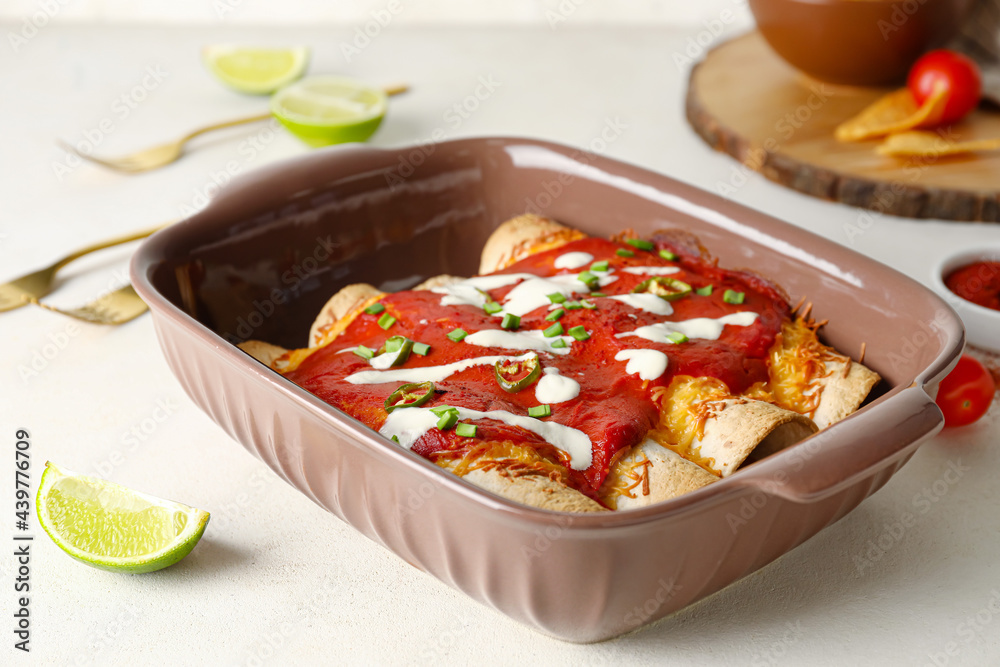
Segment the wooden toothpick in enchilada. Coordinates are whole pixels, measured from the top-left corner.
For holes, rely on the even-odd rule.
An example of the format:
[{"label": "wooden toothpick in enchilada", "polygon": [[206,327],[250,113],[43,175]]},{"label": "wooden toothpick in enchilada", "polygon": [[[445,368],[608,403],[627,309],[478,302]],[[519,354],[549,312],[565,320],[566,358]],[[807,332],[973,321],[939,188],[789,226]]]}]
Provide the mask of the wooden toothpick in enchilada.
[{"label": "wooden toothpick in enchilada", "polygon": [[535,507],[574,512],[624,510],[670,499],[732,474],[753,454],[755,458],[786,448],[855,411],[879,379],[878,375],[818,341],[815,322],[794,312],[780,288],[751,272],[722,269],[692,236],[668,231],[643,240],[627,232],[612,240],[593,238],[548,219],[524,215],[502,224],[484,246],[480,276],[466,279],[440,275],[411,290],[386,295],[369,285],[347,285],[323,307],[309,334],[309,347],[290,351],[253,340],[240,346],[260,361],[404,447],[488,491]]}]

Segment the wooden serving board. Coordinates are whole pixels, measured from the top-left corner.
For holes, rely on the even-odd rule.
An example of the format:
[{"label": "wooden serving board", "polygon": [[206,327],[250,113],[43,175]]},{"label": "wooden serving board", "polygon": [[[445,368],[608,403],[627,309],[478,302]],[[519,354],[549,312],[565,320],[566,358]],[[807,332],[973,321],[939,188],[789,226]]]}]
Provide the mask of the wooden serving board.
[{"label": "wooden serving board", "polygon": [[[895,158],[881,156],[874,151],[880,140],[841,144],[833,136],[834,128],[885,93],[887,89],[845,87],[822,83],[808,78],[781,60],[756,31],[722,44],[711,51],[690,73],[685,112],[692,127],[711,147],[727,153],[772,180],[806,194],[898,216],[966,221],[1000,222],[1000,152],[941,157]],[[1000,137],[1000,112],[980,109],[946,131],[945,139],[961,140]],[[733,190],[739,185],[739,174],[734,174]],[[723,183],[719,188],[724,196],[728,187]]]}]

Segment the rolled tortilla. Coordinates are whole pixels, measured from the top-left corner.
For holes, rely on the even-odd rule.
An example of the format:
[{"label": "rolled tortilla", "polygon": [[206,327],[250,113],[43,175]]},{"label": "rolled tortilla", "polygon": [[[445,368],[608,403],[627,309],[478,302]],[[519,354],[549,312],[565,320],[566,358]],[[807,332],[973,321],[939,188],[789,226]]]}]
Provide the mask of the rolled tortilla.
[{"label": "rolled tortilla", "polygon": [[784,324],[780,338],[772,350],[769,365],[771,388],[776,404],[812,418],[820,429],[826,428],[856,411],[881,378],[878,374],[819,341],[817,334],[818,325],[808,319],[808,306],[806,313]]},{"label": "rolled tortilla", "polygon": [[505,471],[496,469],[476,469],[468,472],[461,478],[483,489],[510,500],[534,507],[555,511],[574,512],[594,512],[607,511],[599,503],[562,483],[541,475],[513,475]]},{"label": "rolled tortilla", "polygon": [[278,370],[275,363],[278,359],[286,354],[288,350],[284,348],[264,342],[256,340],[249,340],[238,344],[239,348],[254,358],[270,368]]},{"label": "rolled tortilla", "polygon": [[368,283],[360,283],[346,286],[333,295],[321,309],[310,329],[308,347],[317,346],[329,341],[332,328],[339,321],[343,321],[343,326],[335,333],[339,334],[352,320],[358,314],[372,302],[382,297],[384,293]]},{"label": "rolled tortilla", "polygon": [[433,288],[444,287],[463,281],[465,278],[444,274],[429,278],[411,289],[418,291],[432,290]]},{"label": "rolled tortilla", "polygon": [[615,463],[612,474],[621,479],[634,479],[635,487],[625,492],[610,492],[602,499],[617,510],[635,509],[668,500],[698,489],[720,479],[675,452],[660,445],[652,439],[647,439]]},{"label": "rolled tortilla", "polygon": [[814,381],[814,385],[821,393],[819,404],[812,416],[813,420],[819,428],[823,429],[845,418],[857,410],[871,391],[880,382],[880,375],[847,357],[824,363],[830,374]]},{"label": "rolled tortilla", "polygon": [[798,442],[818,431],[817,425],[808,417],[782,408],[767,402],[736,397],[717,402],[713,407],[713,416],[706,420],[701,437],[696,437],[689,447],[690,454],[687,458],[703,463],[709,471],[724,478],[732,474],[750,455],[759,446],[769,453],[773,453]]},{"label": "rolled tortilla", "polygon": [[533,254],[561,246],[578,239],[587,238],[584,233],[560,224],[550,219],[531,214],[525,214],[511,219],[503,223],[491,234],[482,251],[479,274],[483,275],[497,271]]}]

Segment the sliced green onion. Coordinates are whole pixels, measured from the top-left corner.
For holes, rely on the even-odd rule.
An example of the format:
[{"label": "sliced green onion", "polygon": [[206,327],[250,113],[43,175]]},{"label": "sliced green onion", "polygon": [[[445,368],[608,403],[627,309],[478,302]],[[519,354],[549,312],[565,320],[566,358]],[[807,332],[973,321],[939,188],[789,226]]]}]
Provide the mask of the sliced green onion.
[{"label": "sliced green onion", "polygon": [[549,405],[545,404],[542,405],[529,407],[528,412],[529,417],[539,418],[551,416],[551,409]]},{"label": "sliced green onion", "polygon": [[556,293],[548,294],[547,297],[551,303],[556,304],[560,304],[566,302],[566,297],[563,293]]},{"label": "sliced green onion", "polygon": [[584,271],[577,275],[577,279],[585,284],[589,290],[595,290],[599,285],[599,277],[588,271]]},{"label": "sliced green onion", "polygon": [[604,293],[600,292],[592,292],[589,297],[596,298],[600,297],[604,297],[608,296]]},{"label": "sliced green onion", "polygon": [[430,412],[439,417],[445,414],[451,412],[455,412],[457,415],[457,408],[447,405],[444,405],[430,408]]},{"label": "sliced green onion", "polygon": [[590,268],[591,271],[606,272],[609,270],[609,262],[605,260],[593,263]]},{"label": "sliced green onion", "polygon": [[658,276],[648,279],[642,282],[632,290],[632,293],[646,293],[653,294],[667,301],[672,301],[680,299],[690,294],[693,291],[690,285],[679,280],[662,276]]},{"label": "sliced green onion", "polygon": [[744,292],[737,292],[728,288],[724,293],[723,297],[723,301],[730,304],[741,304],[744,302],[745,294]]},{"label": "sliced green onion", "polygon": [[458,436],[470,438],[477,436],[477,426],[472,424],[462,423],[455,426],[455,431]]},{"label": "sliced green onion", "polygon": [[382,329],[387,330],[393,326],[397,321],[395,317],[385,312],[379,319],[377,323]]},{"label": "sliced green onion", "polygon": [[460,328],[456,328],[447,334],[447,337],[451,340],[457,343],[462,341],[468,334],[467,332]]},{"label": "sliced green onion", "polygon": [[576,326],[569,329],[567,333],[574,338],[579,341],[584,341],[590,338],[590,335],[583,326]]},{"label": "sliced green onion", "polygon": [[394,435],[391,436],[391,440],[396,443],[399,444],[400,442],[398,436],[394,434]]},{"label": "sliced green onion", "polygon": [[439,430],[446,430],[454,426],[459,421],[459,416],[457,411],[448,411],[441,415],[436,425]]},{"label": "sliced green onion", "polygon": [[678,256],[674,253],[668,250],[664,249],[659,251],[659,256],[663,259],[669,261],[673,261],[677,260]]},{"label": "sliced green onion", "polygon": [[435,385],[431,382],[424,382],[420,383],[414,383],[404,384],[391,393],[384,403],[385,410],[389,413],[396,409],[413,407],[421,405],[427,402],[435,394]]},{"label": "sliced green onion", "polygon": [[680,332],[672,332],[666,336],[668,340],[675,344],[679,344],[689,341],[688,337],[684,334]]},{"label": "sliced green onion", "polygon": [[412,352],[416,354],[421,356],[425,356],[429,353],[430,349],[430,345],[423,343],[414,343],[412,347]]},{"label": "sliced green onion", "polygon": [[651,251],[655,248],[654,244],[648,241],[641,239],[628,239],[624,242],[638,249],[647,251]]},{"label": "sliced green onion", "polygon": [[555,322],[564,316],[566,311],[562,308],[558,308],[547,315],[545,319],[551,322]]},{"label": "sliced green onion", "polygon": [[492,315],[502,310],[502,306],[498,302],[494,301],[487,301],[484,306],[484,311],[488,314]]},{"label": "sliced green onion", "polygon": [[369,360],[373,358],[375,354],[373,350],[363,345],[358,345],[353,351],[354,354],[364,359]]},{"label": "sliced green onion", "polygon": [[563,304],[565,309],[570,310],[580,309],[583,307],[581,303],[577,301],[568,301]]},{"label": "sliced green onion", "polygon": [[550,345],[551,348],[563,348],[567,347],[566,341],[561,338],[554,340]]},{"label": "sliced green onion", "polygon": [[384,305],[378,302],[377,302],[365,308],[364,312],[371,315],[381,314],[385,309]]},{"label": "sliced green onion", "polygon": [[543,333],[544,337],[551,338],[562,335],[564,333],[564,329],[561,323],[557,322],[556,323],[544,330]]},{"label": "sliced green onion", "polygon": [[634,257],[635,253],[630,250],[622,248],[616,249],[616,255],[627,258]]},{"label": "sliced green onion", "polygon": [[501,323],[501,327],[508,330],[517,329],[520,325],[521,318],[517,316],[510,313],[506,313],[503,317]]},{"label": "sliced green onion", "polygon": [[581,299],[580,303],[584,309],[595,309],[597,308],[596,304],[593,303],[585,299]]},{"label": "sliced green onion", "polygon": [[510,393],[515,393],[532,385],[538,380],[542,373],[542,367],[537,354],[527,359],[521,360],[510,359],[499,361],[494,364],[494,370],[495,378],[502,389]]},{"label": "sliced green onion", "polygon": [[703,296],[710,296],[713,291],[713,285],[709,285],[702,287],[695,290],[696,294]]},{"label": "sliced green onion", "polygon": [[386,340],[383,347],[382,352],[395,352],[401,349],[404,343],[407,339],[402,336],[393,336]]}]

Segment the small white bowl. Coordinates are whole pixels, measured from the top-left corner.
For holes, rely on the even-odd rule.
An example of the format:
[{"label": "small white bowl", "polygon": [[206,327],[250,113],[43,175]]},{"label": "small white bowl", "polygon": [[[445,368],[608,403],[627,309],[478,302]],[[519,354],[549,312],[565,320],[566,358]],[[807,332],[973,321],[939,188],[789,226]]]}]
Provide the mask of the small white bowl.
[{"label": "small white bowl", "polygon": [[956,269],[975,262],[982,261],[1000,262],[1000,246],[987,245],[972,249],[967,249],[948,255],[935,266],[931,276],[932,286],[960,316],[965,325],[968,343],[1000,354],[1000,311],[978,305],[960,297],[947,288],[944,281],[946,276]]}]

